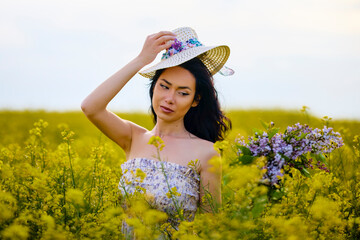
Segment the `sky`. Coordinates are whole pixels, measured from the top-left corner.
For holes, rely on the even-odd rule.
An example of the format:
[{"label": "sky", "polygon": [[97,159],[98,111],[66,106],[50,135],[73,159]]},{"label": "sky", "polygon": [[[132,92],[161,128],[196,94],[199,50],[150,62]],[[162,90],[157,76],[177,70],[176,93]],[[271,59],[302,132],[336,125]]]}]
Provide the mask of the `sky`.
[{"label": "sky", "polygon": [[[337,119],[360,119],[360,0],[254,0],[250,1],[234,0],[218,0],[147,1],[133,0],[129,1],[115,0],[96,1],[92,0],[0,0],[0,109],[42,109],[53,111],[80,110],[82,100],[100,84],[139,54],[147,36],[162,30],[172,30],[179,27],[188,26],[196,30],[200,42],[207,46],[225,44],[231,48],[230,58],[225,65],[235,70],[235,75],[224,77],[217,73],[214,77],[221,104],[225,111],[236,109],[268,109],[279,108],[289,110],[299,110],[304,106],[309,107],[311,113],[320,117],[327,116]],[[148,112],[150,102],[148,94],[148,79],[137,74],[108,105],[108,110],[127,112],[139,111]],[[161,53],[155,61],[159,61]]]}]

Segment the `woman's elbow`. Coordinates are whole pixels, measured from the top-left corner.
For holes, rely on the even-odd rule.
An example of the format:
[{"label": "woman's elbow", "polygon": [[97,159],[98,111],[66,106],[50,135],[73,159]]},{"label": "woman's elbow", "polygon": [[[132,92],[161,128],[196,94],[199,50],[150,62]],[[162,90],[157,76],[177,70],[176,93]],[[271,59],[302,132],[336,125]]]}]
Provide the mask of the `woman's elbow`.
[{"label": "woman's elbow", "polygon": [[86,115],[90,115],[91,114],[90,110],[91,110],[90,106],[87,102],[86,100],[87,99],[83,100],[81,104],[81,108],[82,112]]}]

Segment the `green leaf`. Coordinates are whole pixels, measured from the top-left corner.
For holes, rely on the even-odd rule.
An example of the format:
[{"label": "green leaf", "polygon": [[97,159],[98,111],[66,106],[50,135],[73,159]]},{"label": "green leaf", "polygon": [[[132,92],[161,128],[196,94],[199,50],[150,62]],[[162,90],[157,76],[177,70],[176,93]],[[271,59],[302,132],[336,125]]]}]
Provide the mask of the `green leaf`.
[{"label": "green leaf", "polygon": [[270,193],[271,199],[276,201],[281,199],[282,197],[283,195],[284,197],[284,192],[281,191],[277,189],[275,190],[271,190]]},{"label": "green leaf", "polygon": [[259,129],[255,128],[252,129],[252,130],[254,134],[257,133],[259,134],[257,135],[262,135],[263,133],[263,131]]},{"label": "green leaf", "polygon": [[252,155],[252,154],[249,148],[248,148],[244,146],[238,146],[238,147],[242,152],[244,155]]},{"label": "green leaf", "polygon": [[308,161],[307,157],[304,155],[300,155],[300,159],[302,160],[302,163],[307,163]]},{"label": "green leaf", "polygon": [[265,208],[266,205],[268,201],[267,202],[267,197],[265,194],[264,196],[260,196],[260,197],[255,199],[254,204],[254,206],[251,211],[254,218],[257,218],[261,216],[261,214]]},{"label": "green leaf", "polygon": [[225,186],[231,181],[231,177],[230,174],[224,174],[222,178],[223,183]]},{"label": "green leaf", "polygon": [[310,178],[311,176],[310,172],[306,169],[304,168],[303,167],[300,171],[303,176],[308,177]]},{"label": "green leaf", "polygon": [[269,129],[268,133],[269,141],[277,132],[278,134],[279,129],[280,128],[274,128],[270,130]]},{"label": "green leaf", "polygon": [[239,157],[239,162],[240,162],[245,165],[250,164],[251,164],[256,157],[247,155],[244,155]]},{"label": "green leaf", "polygon": [[317,159],[322,162],[326,164],[327,164],[327,162],[325,156],[321,153],[319,154],[318,155]]},{"label": "green leaf", "polygon": [[309,133],[303,133],[299,136],[295,136],[295,139],[298,140],[304,139],[308,134]]},{"label": "green leaf", "polygon": [[269,126],[270,125],[262,120],[260,120],[261,123],[263,127],[267,130],[268,130]]}]

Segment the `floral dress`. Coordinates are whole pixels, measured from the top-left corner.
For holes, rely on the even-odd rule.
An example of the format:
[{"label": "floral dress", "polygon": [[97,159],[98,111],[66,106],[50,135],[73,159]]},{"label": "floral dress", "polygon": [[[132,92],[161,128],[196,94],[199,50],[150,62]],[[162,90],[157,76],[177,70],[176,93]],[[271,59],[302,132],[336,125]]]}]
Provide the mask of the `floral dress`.
[{"label": "floral dress", "polygon": [[[123,173],[119,183],[119,188],[123,196],[126,194],[131,194],[138,190],[139,187],[146,189],[146,194],[152,196],[150,205],[156,209],[167,213],[169,217],[168,221],[174,223],[175,221],[175,228],[177,231],[177,220],[171,217],[176,215],[179,208],[183,210],[183,216],[188,221],[193,221],[199,202],[200,178],[199,173],[194,168],[180,165],[175,163],[150,159],[144,158],[133,158],[120,165]],[[131,231],[131,228],[123,221],[123,233]],[[140,169],[144,174],[142,179],[135,173]],[[176,207],[170,193],[172,193],[172,196],[176,195]]]}]

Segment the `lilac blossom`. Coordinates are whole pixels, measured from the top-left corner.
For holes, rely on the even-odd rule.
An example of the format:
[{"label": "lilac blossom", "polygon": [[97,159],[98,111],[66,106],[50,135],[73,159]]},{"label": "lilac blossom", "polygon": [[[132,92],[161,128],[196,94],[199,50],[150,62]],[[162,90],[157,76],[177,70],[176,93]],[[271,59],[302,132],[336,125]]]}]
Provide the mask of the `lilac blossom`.
[{"label": "lilac blossom", "polygon": [[[302,125],[299,123],[288,127],[284,133],[280,133],[272,134],[272,137],[269,137],[271,131],[275,128],[273,122],[267,132],[260,133],[256,132],[254,137],[249,137],[249,140],[247,144],[243,139],[236,140],[238,144],[249,149],[253,157],[267,156],[268,161],[265,167],[267,171],[264,176],[264,181],[269,181],[271,185],[278,183],[278,179],[283,176],[282,170],[285,165],[298,169],[303,172],[307,169],[315,167],[312,164],[312,158],[307,159],[308,153],[311,153],[317,155],[330,153],[335,149],[343,146],[343,141],[340,134],[325,126],[323,129],[313,129],[306,125]],[[321,161],[317,161],[316,165],[320,170],[328,171],[325,164]],[[238,155],[244,154],[240,149]]]}]

